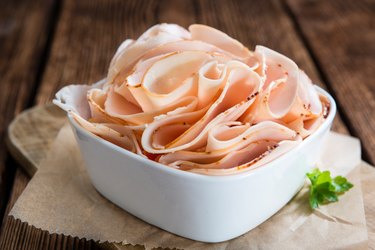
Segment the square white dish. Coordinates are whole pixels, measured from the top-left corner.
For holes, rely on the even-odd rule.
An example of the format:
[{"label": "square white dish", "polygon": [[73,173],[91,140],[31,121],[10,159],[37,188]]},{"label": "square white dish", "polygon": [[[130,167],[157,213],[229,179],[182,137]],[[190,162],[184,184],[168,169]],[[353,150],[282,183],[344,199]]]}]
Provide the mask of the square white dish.
[{"label": "square white dish", "polygon": [[325,137],[330,129],[336,112],[336,106],[332,97],[325,91],[317,87],[318,92],[326,96],[330,103],[330,109],[328,117],[318,130],[304,140],[295,148],[273,161],[261,167],[234,175],[222,176],[207,176],[174,169],[144,158],[115,145],[85,130],[68,114],[69,119],[92,182],[96,189],[104,196],[114,203],[135,216],[149,223],[172,233],[191,239],[206,242],[219,242],[231,239],[241,235],[254,228],[269,218],[285,205],[301,188],[305,179],[305,174],[316,162]]}]

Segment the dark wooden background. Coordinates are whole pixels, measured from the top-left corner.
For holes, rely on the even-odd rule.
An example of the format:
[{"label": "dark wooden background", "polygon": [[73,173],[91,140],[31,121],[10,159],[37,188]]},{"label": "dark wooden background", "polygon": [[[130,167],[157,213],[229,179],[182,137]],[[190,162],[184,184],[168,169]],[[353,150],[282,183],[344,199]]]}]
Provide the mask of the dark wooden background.
[{"label": "dark wooden background", "polygon": [[218,28],[239,40],[252,49],[257,44],[262,44],[287,55],[298,63],[316,83],[329,90],[338,103],[339,114],[334,124],[334,130],[361,138],[364,159],[373,165],[375,161],[375,0],[287,0],[283,1],[261,0],[257,1],[237,0],[86,0],[0,0],[0,6],[0,190],[0,219],[2,223],[0,234],[0,249],[95,249],[104,247],[92,241],[48,233],[34,228],[7,216],[10,209],[27,184],[29,179],[7,152],[4,145],[4,139],[8,123],[21,111],[34,105],[40,105],[50,101],[57,90],[66,84],[94,82],[105,77],[110,60],[118,45],[126,38],[136,38],[151,25],[163,22],[177,23],[185,27],[192,23],[203,23]]}]

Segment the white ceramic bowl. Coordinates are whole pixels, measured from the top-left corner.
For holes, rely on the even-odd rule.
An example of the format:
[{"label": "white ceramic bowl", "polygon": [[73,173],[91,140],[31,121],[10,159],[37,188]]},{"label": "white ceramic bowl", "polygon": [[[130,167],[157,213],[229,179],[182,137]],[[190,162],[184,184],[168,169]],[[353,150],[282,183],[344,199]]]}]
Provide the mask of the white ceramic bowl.
[{"label": "white ceramic bowl", "polygon": [[269,218],[286,204],[300,189],[304,182],[305,174],[316,162],[325,136],[329,130],[336,112],[336,106],[332,97],[325,91],[317,87],[318,91],[328,97],[331,105],[330,112],[326,120],[317,131],[303,141],[300,145],[273,161],[259,168],[238,174],[226,176],[206,176],[174,169],[143,158],[100,138],[82,128],[70,116],[69,118],[86,165],[88,172],[93,184],[100,193],[111,201],[135,216],[149,223],[172,233],[195,240],[206,242],[219,242],[231,239],[241,235],[254,228]]}]

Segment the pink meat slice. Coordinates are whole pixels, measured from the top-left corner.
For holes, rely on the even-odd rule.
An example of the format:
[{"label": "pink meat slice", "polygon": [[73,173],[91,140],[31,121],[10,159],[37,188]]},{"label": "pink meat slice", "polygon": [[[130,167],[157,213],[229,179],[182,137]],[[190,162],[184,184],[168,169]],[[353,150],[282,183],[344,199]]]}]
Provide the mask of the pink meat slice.
[{"label": "pink meat slice", "polygon": [[[170,116],[150,124],[146,128],[142,136],[142,146],[147,152],[154,153],[166,153],[191,148],[198,148],[204,145],[209,131],[215,126],[225,121],[235,120],[242,115],[245,111],[254,101],[255,94],[259,92],[261,85],[261,81],[258,75],[251,70],[247,69],[236,68],[229,72],[224,88],[220,95],[212,105],[208,109],[203,117],[194,117],[200,119],[175,139],[168,133],[159,134],[165,130],[160,131],[160,127],[186,122],[186,117],[192,115],[188,113],[177,116]],[[169,137],[166,141],[170,141],[167,145],[154,140],[154,138],[163,138]],[[176,135],[175,132],[170,134]]]},{"label": "pink meat slice", "polygon": [[83,128],[92,133],[99,136],[108,141],[113,143],[114,144],[132,152],[137,152],[136,148],[137,142],[132,131],[128,129],[128,130],[123,129],[123,133],[120,133],[113,129],[101,123],[91,123],[84,119],[80,116],[75,113],[72,113],[72,114],[74,118]]},{"label": "pink meat slice", "polygon": [[[207,168],[204,166],[201,168],[195,168],[187,169],[187,171],[207,175],[218,176],[223,175],[238,174],[250,170],[255,169],[273,161],[291,150],[301,143],[302,139],[299,135],[293,140],[284,140],[278,143],[274,142],[275,143],[263,141],[260,143],[258,148],[253,144],[251,144],[246,148],[241,151],[236,152],[232,153],[237,156],[232,158],[234,162],[241,163],[246,161],[247,162],[241,165],[236,165],[236,163],[228,164],[230,166],[227,168]],[[230,163],[230,159],[226,159]],[[248,156],[249,153],[252,156]],[[254,153],[252,152],[257,151]],[[255,157],[252,159],[250,158]]]},{"label": "pink meat slice", "polygon": [[170,113],[175,114],[194,111],[198,102],[196,97],[192,96],[183,97],[166,107],[160,110],[147,112],[143,112],[137,107],[129,102],[124,98],[111,89],[106,93],[99,89],[92,89],[88,91],[88,100],[91,112],[91,119],[96,122],[102,122],[106,123],[111,122],[126,125],[143,125],[152,122],[154,118],[162,114],[166,114]]},{"label": "pink meat slice", "polygon": [[[305,121],[310,124],[312,120],[317,120],[322,114],[322,106],[317,93],[311,81],[303,71],[299,70],[296,64],[288,58],[276,52],[261,46],[257,46],[255,52],[261,63],[259,72],[263,77],[264,81],[263,90],[256,102],[242,117],[241,121],[253,123],[257,123],[266,120],[273,120],[285,124],[294,123],[290,127],[295,127]],[[312,124],[308,127],[317,127]]]},{"label": "pink meat slice", "polygon": [[242,124],[237,122],[219,124],[209,132],[206,149],[202,152],[182,150],[160,156],[159,162],[168,165],[178,165],[178,163],[189,162],[192,164],[204,164],[217,162],[228,154],[242,149],[251,144],[256,145],[257,142],[262,141],[268,141],[279,142],[283,140],[293,140],[296,136],[296,132],[286,127],[271,121],[265,121],[251,127],[249,124]]},{"label": "pink meat slice", "polygon": [[190,37],[190,33],[185,29],[177,25],[171,24],[161,24],[153,26],[149,29],[141,36],[137,40],[133,42],[129,41],[122,45],[116,53],[114,57],[111,62],[108,73],[107,78],[109,83],[115,82],[116,78],[121,78],[116,81],[123,81],[121,80],[124,76],[134,65],[141,57],[144,54],[149,50],[163,44],[167,43],[191,38]]},{"label": "pink meat slice", "polygon": [[258,122],[266,120],[271,120],[283,118],[290,112],[295,102],[297,97],[299,73],[297,65],[293,61],[281,54],[262,46],[256,46],[255,53],[264,59],[262,60],[266,65],[262,67],[265,68],[265,81],[261,95],[257,106],[256,114],[253,116],[254,122]]},{"label": "pink meat slice", "polygon": [[97,135],[110,142],[132,152],[137,152],[136,148],[138,143],[131,129],[124,128],[121,133],[101,123],[97,123],[89,122],[90,114],[89,115],[90,110],[87,103],[86,94],[89,91],[94,87],[99,86],[77,85],[71,85],[65,87],[58,92],[53,102],[58,106],[66,111],[72,115],[76,122],[78,122],[83,128],[92,133]]},{"label": "pink meat slice", "polygon": [[[328,112],[329,107],[329,103],[328,99],[324,96],[322,95],[318,95],[320,106],[320,111],[319,115],[315,115],[312,111],[309,114],[300,116],[295,120],[287,124],[288,127],[296,131],[300,134],[302,138],[305,138],[315,132],[325,120],[325,116]],[[310,109],[313,110],[313,108]]]},{"label": "pink meat slice", "polygon": [[186,52],[174,53],[156,62],[145,72],[140,85],[136,86],[129,86],[130,91],[143,111],[148,113],[152,110],[158,110],[167,106],[179,99],[186,96],[196,96],[197,90],[197,78],[195,72],[198,72],[199,68],[208,61],[213,59],[211,55],[205,52],[197,51],[188,51]]},{"label": "pink meat slice", "polygon": [[307,111],[307,115],[312,115],[317,116],[321,115],[322,111],[322,103],[318,94],[310,78],[301,70],[299,70],[299,82],[300,86],[298,90],[298,95],[302,104],[302,105]]},{"label": "pink meat slice", "polygon": [[152,49],[151,49],[142,56],[142,60],[148,60],[148,59],[171,53],[187,51],[200,51],[210,53],[215,53],[219,55],[223,55],[229,58],[235,58],[235,56],[229,52],[223,50],[219,48],[214,45],[200,41],[194,40],[181,40],[173,42],[163,44]]},{"label": "pink meat slice", "polygon": [[226,34],[216,29],[212,28],[208,26],[198,24],[194,24],[189,26],[189,30],[191,34],[191,39],[194,40],[202,41],[206,43],[214,45],[222,50],[227,51],[241,59],[245,61],[248,58],[252,57],[252,53],[244,46],[239,42]]},{"label": "pink meat slice", "polygon": [[126,83],[116,83],[113,85],[114,91],[118,94],[122,96],[129,102],[134,105],[138,107],[140,107],[140,105],[137,101],[133,96],[133,95],[129,89],[129,86],[137,86],[141,85],[142,79],[143,78],[146,71],[147,70],[156,62],[162,58],[168,55],[169,54],[164,54],[157,56],[153,57],[146,60],[142,60],[137,63],[132,70],[133,73],[132,73],[125,78]]},{"label": "pink meat slice", "polygon": [[251,70],[255,69],[258,65],[254,65],[251,67],[239,61],[231,60],[224,64],[221,64],[216,61],[211,61],[206,64],[202,66],[198,73],[198,91],[199,107],[204,107],[210,103],[217,94],[219,89],[223,88],[223,86],[226,82],[227,77],[229,72],[235,68],[249,69]]},{"label": "pink meat slice", "polygon": [[194,169],[228,169],[240,166],[247,164],[251,164],[253,161],[259,157],[270,148],[278,144],[274,141],[268,141],[257,141],[256,143],[252,143],[248,145],[244,148],[236,151],[231,151],[219,160],[212,163],[205,164],[186,161],[180,160],[168,165],[170,166],[185,170]]}]

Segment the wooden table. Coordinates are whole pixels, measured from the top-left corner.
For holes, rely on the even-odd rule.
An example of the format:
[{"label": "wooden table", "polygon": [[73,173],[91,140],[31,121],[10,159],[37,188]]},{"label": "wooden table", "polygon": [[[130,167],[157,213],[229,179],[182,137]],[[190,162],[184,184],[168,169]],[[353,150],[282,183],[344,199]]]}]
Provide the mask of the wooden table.
[{"label": "wooden table", "polygon": [[6,0],[0,2],[0,144],[0,216],[2,223],[0,234],[0,249],[95,249],[104,247],[92,241],[48,233],[6,216],[12,206],[27,184],[29,179],[7,152],[4,143],[7,125],[19,112],[34,105],[43,104],[51,100],[55,92],[65,84],[94,82],[105,77],[110,60],[118,45],[127,37],[136,38],[151,25],[164,22],[176,23],[186,27],[192,23],[203,23],[220,29],[252,48],[257,44],[262,44],[278,51],[292,58],[318,84],[328,89],[337,101],[339,113],[334,124],[334,130],[344,133],[348,133],[361,139],[363,148],[363,159],[373,165],[375,161],[375,0],[354,1],[350,0],[287,0],[283,1],[261,0],[257,1],[233,0],[99,0],[95,1],[89,0],[32,0]]}]

